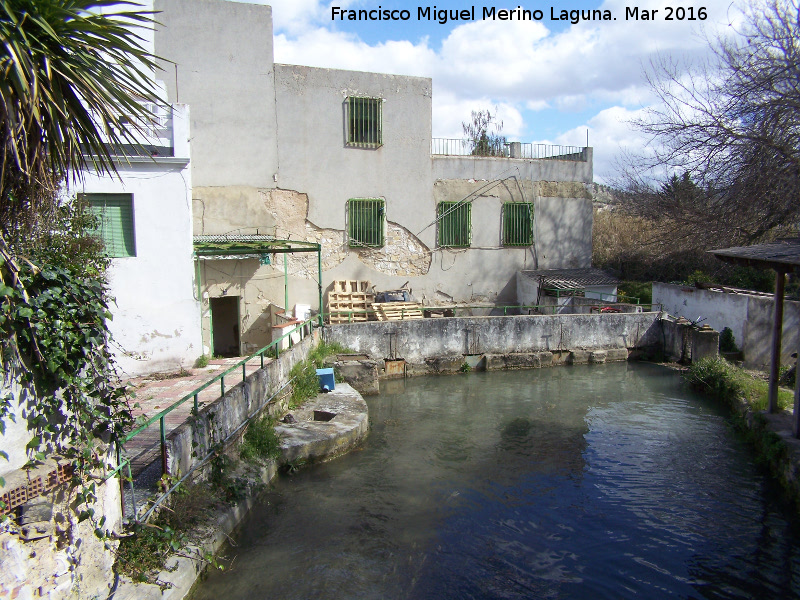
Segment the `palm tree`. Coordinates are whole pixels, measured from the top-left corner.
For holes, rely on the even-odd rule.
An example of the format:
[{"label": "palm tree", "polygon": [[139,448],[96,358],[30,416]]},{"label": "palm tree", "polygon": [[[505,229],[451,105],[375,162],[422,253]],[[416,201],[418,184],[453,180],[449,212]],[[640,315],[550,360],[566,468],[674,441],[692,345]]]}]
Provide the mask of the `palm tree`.
[{"label": "palm tree", "polygon": [[[62,182],[79,177],[80,171],[90,166],[101,173],[116,174],[114,162],[115,149],[127,143],[135,143],[135,132],[153,117],[145,103],[158,103],[152,72],[156,69],[155,59],[137,32],[154,24],[151,12],[142,11],[139,4],[124,0],[0,0],[0,93],[2,97],[0,108],[0,237],[30,233],[58,200],[58,189]],[[118,123],[121,114],[127,117],[134,130],[130,133],[108,125]]]}]

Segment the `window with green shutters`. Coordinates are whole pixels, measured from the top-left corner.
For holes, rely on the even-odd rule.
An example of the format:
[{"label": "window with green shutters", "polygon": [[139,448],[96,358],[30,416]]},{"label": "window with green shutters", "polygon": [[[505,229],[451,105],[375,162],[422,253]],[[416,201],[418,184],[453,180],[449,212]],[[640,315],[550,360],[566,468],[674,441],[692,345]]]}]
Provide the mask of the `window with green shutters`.
[{"label": "window with green shutters", "polygon": [[348,204],[348,223],[349,247],[382,247],[384,243],[385,217],[385,205],[383,199],[349,199]]},{"label": "window with green shutters", "polygon": [[505,203],[503,206],[503,246],[529,246],[533,244],[533,203],[514,202],[516,203]]},{"label": "window with green shutters", "polygon": [[370,148],[376,148],[382,145],[382,98],[355,97],[348,97],[346,101],[347,123],[347,146]]},{"label": "window with green shutters", "polygon": [[133,208],[133,194],[86,194],[82,196],[88,203],[90,210],[99,217],[99,222],[95,233],[104,241],[108,256],[114,258],[136,256]]},{"label": "window with green shutters", "polygon": [[447,202],[439,202],[437,209],[438,235],[438,247],[469,247],[471,243],[471,203]]}]

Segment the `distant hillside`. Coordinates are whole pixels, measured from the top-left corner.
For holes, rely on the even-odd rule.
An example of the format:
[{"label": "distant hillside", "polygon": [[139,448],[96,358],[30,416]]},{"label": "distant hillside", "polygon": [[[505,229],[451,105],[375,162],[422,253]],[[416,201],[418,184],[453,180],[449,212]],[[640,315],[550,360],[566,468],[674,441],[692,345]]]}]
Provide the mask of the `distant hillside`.
[{"label": "distant hillside", "polygon": [[622,192],[615,188],[605,185],[597,183],[593,183],[586,186],[592,197],[593,204],[602,205],[614,205],[620,203],[622,199]]}]

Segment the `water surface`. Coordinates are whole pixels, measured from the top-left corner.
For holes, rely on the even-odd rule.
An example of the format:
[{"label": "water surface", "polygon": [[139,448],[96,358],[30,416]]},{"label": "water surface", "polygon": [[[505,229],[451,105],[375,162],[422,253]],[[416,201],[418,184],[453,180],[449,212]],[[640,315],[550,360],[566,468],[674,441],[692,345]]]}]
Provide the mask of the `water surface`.
[{"label": "water surface", "polygon": [[225,572],[212,574],[195,594],[194,599],[492,598],[800,598],[800,540],[788,509],[776,499],[774,486],[753,463],[750,451],[731,431],[720,408],[688,391],[675,373],[654,365],[624,363],[411,379],[383,383],[381,396],[368,399],[372,432],[363,448],[345,457],[280,478],[244,524],[235,545],[224,551],[233,562]]}]

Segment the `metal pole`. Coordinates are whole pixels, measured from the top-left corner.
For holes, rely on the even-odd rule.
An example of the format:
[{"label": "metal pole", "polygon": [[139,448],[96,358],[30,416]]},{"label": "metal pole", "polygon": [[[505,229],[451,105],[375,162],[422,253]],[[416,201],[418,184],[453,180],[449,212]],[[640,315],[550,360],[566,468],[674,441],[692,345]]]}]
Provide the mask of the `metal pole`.
[{"label": "metal pole", "polygon": [[288,280],[288,264],[287,253],[283,253],[284,271],[285,300],[285,311],[289,311],[289,303]]},{"label": "metal pole", "polygon": [[781,358],[781,345],[783,318],[783,306],[785,283],[785,271],[776,271],[776,278],[774,304],[774,316],[769,386],[768,399],[768,412],[773,413],[777,411],[778,386],[779,370]]},{"label": "metal pole", "polygon": [[166,441],[165,424],[165,420],[163,415],[160,420],[160,428],[161,448],[162,470],[162,475],[166,475],[168,472],[167,458]]},{"label": "metal pole", "polygon": [[319,302],[319,326],[321,327],[323,324],[323,303],[322,280],[322,272],[321,249],[321,245],[317,248],[318,260],[318,280]]}]

